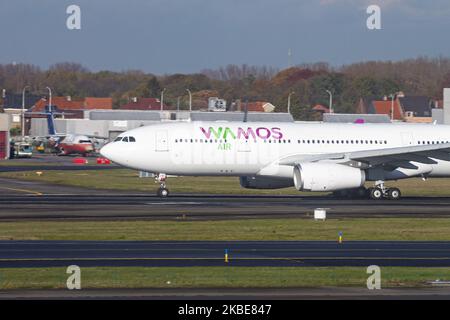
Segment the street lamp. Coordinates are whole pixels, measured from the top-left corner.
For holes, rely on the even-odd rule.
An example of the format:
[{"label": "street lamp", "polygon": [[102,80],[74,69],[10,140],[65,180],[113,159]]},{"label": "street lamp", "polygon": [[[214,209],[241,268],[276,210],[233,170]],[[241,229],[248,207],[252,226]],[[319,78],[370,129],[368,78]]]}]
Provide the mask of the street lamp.
[{"label": "street lamp", "polygon": [[46,87],[46,88],[49,92],[49,111],[52,112],[52,92],[50,87]]},{"label": "street lamp", "polygon": [[190,90],[188,89],[185,90],[188,92],[189,96],[189,109],[191,113],[192,111],[192,94]]},{"label": "street lamp", "polygon": [[22,91],[22,117],[21,132],[23,138],[25,135],[25,92],[27,88],[31,88],[28,85],[24,87]]},{"label": "street lamp", "polygon": [[164,93],[166,90],[166,88],[164,88],[161,92],[161,100],[160,98],[161,106],[161,111],[163,111],[164,99]]},{"label": "street lamp", "polygon": [[397,94],[392,94],[389,96],[391,99],[391,121],[395,120],[394,119],[394,100]]},{"label": "street lamp", "polygon": [[289,93],[288,98],[287,111],[290,115],[291,98],[292,95],[296,93],[294,92],[290,92],[292,93]]},{"label": "street lamp", "polygon": [[331,114],[335,113],[334,112],[333,107],[333,96],[331,91],[330,90],[326,90],[326,91],[329,95],[330,96],[329,103],[329,109]]}]

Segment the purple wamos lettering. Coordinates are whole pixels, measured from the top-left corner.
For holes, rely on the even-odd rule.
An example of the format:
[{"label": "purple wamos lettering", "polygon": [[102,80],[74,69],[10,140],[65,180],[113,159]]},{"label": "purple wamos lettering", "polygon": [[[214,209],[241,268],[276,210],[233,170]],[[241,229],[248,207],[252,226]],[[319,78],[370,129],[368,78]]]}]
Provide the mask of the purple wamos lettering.
[{"label": "purple wamos lettering", "polygon": [[275,139],[281,139],[283,138],[283,134],[281,132],[281,128],[276,128],[276,127],[271,129],[272,133],[272,137]]}]

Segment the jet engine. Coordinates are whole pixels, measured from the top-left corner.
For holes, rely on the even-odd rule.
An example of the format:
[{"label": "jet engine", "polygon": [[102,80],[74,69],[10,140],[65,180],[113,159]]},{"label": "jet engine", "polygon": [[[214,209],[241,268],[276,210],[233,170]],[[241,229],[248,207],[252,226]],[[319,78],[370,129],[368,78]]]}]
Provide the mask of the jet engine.
[{"label": "jet engine", "polygon": [[312,191],[316,192],[325,191],[333,191],[358,188],[364,185],[366,178],[365,172],[359,169],[339,164],[329,163],[304,163],[294,167],[293,181],[296,189],[300,191]]},{"label": "jet engine", "polygon": [[244,176],[240,178],[240,184],[243,188],[252,189],[278,189],[290,187],[294,186],[294,182],[290,179],[285,179],[266,177]]}]

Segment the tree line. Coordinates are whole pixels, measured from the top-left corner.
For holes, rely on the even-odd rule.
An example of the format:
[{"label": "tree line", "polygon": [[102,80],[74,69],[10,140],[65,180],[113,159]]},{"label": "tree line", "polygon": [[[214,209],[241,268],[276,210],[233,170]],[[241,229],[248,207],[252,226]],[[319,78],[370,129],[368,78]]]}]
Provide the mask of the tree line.
[{"label": "tree line", "polygon": [[276,111],[286,111],[288,97],[291,93],[291,111],[296,119],[307,120],[314,119],[315,113],[310,109],[317,104],[328,106],[328,96],[326,89],[333,93],[333,105],[336,112],[355,112],[358,101],[363,97],[383,97],[402,90],[406,95],[422,95],[442,100],[442,89],[450,86],[450,58],[442,57],[435,58],[421,57],[401,61],[370,61],[335,67],[325,63],[304,64],[282,70],[266,66],[230,65],[216,69],[209,69],[193,74],[181,74],[157,75],[136,70],[132,70],[120,72],[104,71],[93,72],[79,64],[66,62],[53,65],[46,70],[30,64],[0,64],[0,88],[5,89],[7,93],[21,93],[25,85],[31,86],[29,91],[38,94],[46,95],[45,86],[51,87],[54,95],[81,98],[88,96],[97,97],[112,97],[115,108],[130,101],[131,97],[160,97],[161,91],[165,89],[165,103],[174,107],[179,103],[182,109],[188,109],[188,95],[186,89],[190,89],[193,94],[194,107],[202,104],[210,96],[217,96],[225,99],[230,103],[235,100],[248,101],[267,101],[277,106]]}]

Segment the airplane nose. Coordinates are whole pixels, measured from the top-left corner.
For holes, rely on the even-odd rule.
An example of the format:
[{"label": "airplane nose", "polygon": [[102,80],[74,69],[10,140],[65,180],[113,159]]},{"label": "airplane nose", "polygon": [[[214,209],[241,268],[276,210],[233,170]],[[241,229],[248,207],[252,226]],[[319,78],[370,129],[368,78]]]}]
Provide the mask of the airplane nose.
[{"label": "airplane nose", "polygon": [[114,156],[113,147],[111,143],[110,143],[108,144],[107,144],[100,149],[100,153],[103,157],[108,159],[112,161],[114,161]]}]

